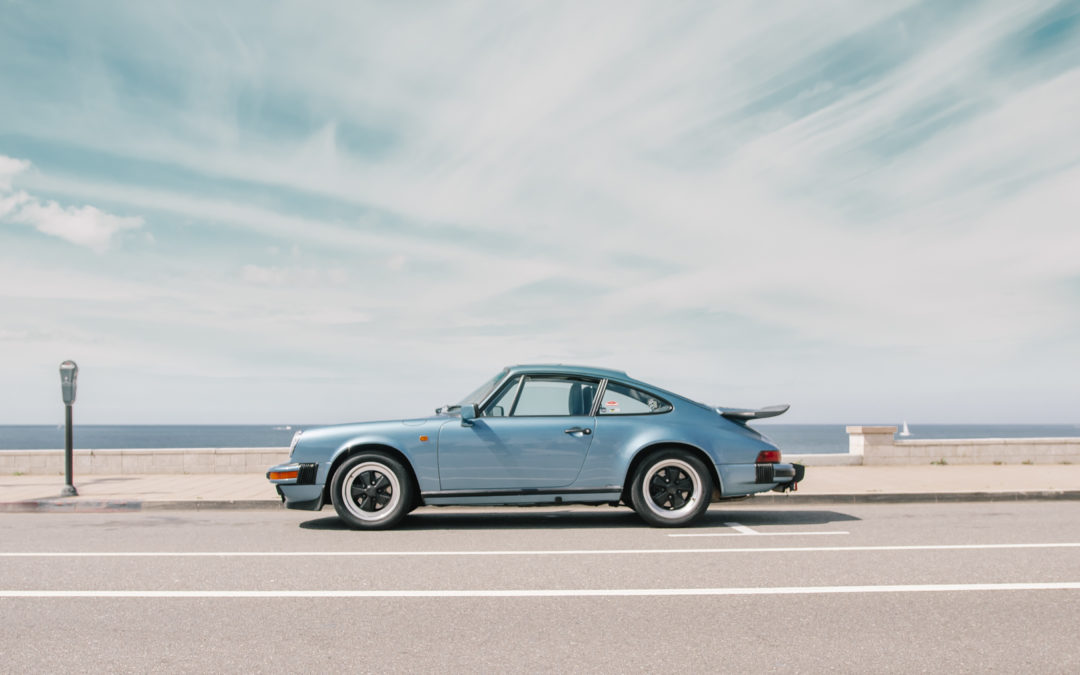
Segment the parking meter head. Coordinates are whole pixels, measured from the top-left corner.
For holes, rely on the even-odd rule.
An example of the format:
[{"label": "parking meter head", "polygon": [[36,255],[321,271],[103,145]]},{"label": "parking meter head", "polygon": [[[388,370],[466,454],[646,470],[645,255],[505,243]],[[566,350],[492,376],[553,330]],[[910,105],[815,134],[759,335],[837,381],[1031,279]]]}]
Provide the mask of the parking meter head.
[{"label": "parking meter head", "polygon": [[63,401],[66,405],[74,404],[76,397],[76,385],[78,370],[76,363],[70,360],[66,360],[60,364],[61,386]]}]

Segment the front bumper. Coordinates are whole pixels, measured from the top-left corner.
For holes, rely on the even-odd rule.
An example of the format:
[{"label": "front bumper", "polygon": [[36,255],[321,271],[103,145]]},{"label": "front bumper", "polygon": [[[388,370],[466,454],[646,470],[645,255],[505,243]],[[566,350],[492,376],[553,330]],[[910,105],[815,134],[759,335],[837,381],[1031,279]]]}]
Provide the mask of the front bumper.
[{"label": "front bumper", "polygon": [[324,486],[316,483],[319,465],[315,463],[289,463],[275,466],[268,470],[267,477],[270,482],[275,485],[278,494],[286,508],[293,509],[317,511],[321,509],[324,503]]},{"label": "front bumper", "polygon": [[782,492],[792,490],[797,490],[798,483],[805,477],[805,466],[797,463],[769,463],[769,464],[755,464],[756,483],[777,483],[773,490]]}]

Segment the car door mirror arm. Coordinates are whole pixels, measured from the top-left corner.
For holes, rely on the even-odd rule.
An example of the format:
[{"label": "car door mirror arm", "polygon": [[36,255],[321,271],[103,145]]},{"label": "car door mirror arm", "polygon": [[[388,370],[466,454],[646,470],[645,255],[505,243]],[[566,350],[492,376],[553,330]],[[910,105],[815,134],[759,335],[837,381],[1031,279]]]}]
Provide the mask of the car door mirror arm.
[{"label": "car door mirror arm", "polygon": [[474,421],[478,415],[475,404],[465,404],[461,406],[461,422],[462,426],[473,426]]}]

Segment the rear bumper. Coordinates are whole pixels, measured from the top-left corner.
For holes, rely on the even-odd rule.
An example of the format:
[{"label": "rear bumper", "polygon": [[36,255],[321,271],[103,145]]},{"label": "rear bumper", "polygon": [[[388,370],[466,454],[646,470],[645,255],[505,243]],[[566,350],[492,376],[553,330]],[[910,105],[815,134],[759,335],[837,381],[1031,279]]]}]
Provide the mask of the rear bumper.
[{"label": "rear bumper", "polygon": [[777,463],[773,464],[755,464],[756,483],[760,484],[777,483],[773,489],[778,491],[797,490],[797,485],[805,477],[805,466],[795,463]]}]

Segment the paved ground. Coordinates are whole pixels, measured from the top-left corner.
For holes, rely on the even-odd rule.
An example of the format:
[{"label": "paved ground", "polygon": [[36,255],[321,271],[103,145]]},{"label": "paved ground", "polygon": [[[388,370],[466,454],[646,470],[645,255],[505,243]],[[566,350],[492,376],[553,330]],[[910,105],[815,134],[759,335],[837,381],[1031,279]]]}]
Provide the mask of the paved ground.
[{"label": "paved ground", "polygon": [[646,528],[627,510],[596,508],[463,510],[425,509],[410,516],[398,531],[350,532],[328,513],[243,511],[82,514],[0,514],[0,657],[21,672],[92,671],[128,672],[323,671],[567,671],[1032,672],[1080,671],[1080,644],[1074,639],[1080,611],[1080,501],[763,507],[750,502],[713,506],[703,526],[679,531]]},{"label": "paved ground", "polygon": [[[273,488],[261,474],[76,476],[75,484],[80,494],[79,498],[58,499],[63,483],[62,476],[0,476],[0,510],[83,508],[90,510],[109,506],[106,502],[114,502],[112,508],[138,508],[146,505],[167,508],[190,507],[223,508],[234,502],[234,506],[276,508],[278,503]],[[955,466],[922,465],[918,466],[864,466],[810,467],[798,493],[789,499],[842,496],[880,497],[884,495],[957,495],[965,493],[995,493],[1003,497],[1022,493],[1071,491],[1073,498],[1080,498],[1080,465],[989,465]],[[44,500],[48,504],[24,504]]]}]

